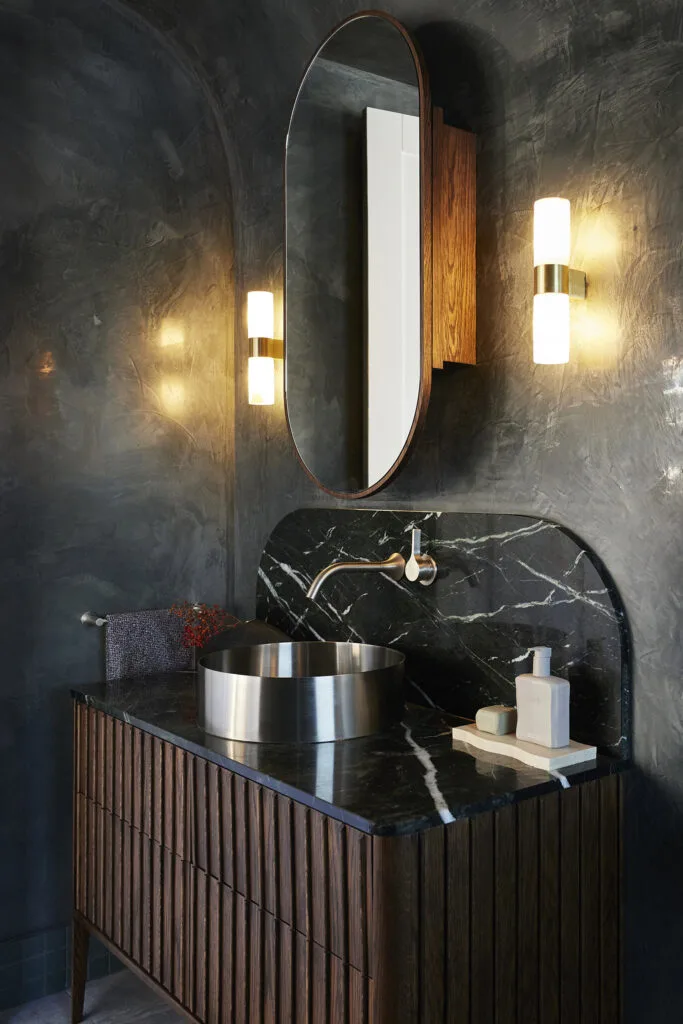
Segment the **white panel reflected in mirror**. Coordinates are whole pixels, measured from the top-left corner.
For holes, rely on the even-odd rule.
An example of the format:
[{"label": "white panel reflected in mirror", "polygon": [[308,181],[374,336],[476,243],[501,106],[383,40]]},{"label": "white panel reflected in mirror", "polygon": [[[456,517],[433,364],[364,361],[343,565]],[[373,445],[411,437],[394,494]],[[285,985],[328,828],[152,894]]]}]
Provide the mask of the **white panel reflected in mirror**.
[{"label": "white panel reflected in mirror", "polygon": [[420,199],[420,123],[418,117],[369,107],[366,111],[366,233],[367,251],[366,310],[367,407],[366,418],[366,487],[385,476],[397,460],[410,433],[419,396],[421,348]]}]

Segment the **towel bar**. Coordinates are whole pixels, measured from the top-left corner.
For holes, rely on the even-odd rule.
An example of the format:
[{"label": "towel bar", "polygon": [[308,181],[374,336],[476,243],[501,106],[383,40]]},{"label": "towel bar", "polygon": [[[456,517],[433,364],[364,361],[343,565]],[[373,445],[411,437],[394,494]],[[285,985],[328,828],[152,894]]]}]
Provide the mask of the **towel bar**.
[{"label": "towel bar", "polygon": [[103,627],[107,624],[107,620],[106,616],[100,616],[88,611],[86,611],[81,615],[80,620],[82,624],[90,626]]}]

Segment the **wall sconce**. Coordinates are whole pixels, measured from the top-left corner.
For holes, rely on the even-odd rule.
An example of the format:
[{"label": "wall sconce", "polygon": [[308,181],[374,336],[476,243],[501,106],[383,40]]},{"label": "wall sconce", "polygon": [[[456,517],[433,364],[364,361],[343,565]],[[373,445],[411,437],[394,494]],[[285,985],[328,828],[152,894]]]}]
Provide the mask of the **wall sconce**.
[{"label": "wall sconce", "polygon": [[570,251],[570,201],[562,198],[544,198],[534,202],[534,292],[533,315],[533,361],[540,364],[560,364],[569,362],[570,338],[570,298],[586,298],[586,274],[569,267]]},{"label": "wall sconce", "polygon": [[273,405],[275,400],[275,359],[283,359],[283,341],[274,338],[274,300],[273,293],[264,291],[252,291],[247,294],[247,315],[250,352],[248,363],[248,400],[250,405]]}]

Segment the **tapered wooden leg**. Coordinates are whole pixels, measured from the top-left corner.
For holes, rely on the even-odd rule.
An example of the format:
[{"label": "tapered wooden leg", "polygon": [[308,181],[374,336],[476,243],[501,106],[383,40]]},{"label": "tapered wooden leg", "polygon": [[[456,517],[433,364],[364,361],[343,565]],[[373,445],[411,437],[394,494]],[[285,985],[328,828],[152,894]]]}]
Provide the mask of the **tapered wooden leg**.
[{"label": "tapered wooden leg", "polygon": [[87,928],[78,917],[74,915],[72,927],[71,995],[72,1017],[72,1024],[80,1024],[83,1018],[85,988],[87,973],[88,951],[90,934]]}]

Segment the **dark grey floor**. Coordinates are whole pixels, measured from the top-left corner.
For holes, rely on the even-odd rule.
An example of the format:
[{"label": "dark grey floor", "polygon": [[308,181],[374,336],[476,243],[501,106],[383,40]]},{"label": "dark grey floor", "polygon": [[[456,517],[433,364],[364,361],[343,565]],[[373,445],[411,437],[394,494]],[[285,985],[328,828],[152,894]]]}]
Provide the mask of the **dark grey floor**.
[{"label": "dark grey floor", "polygon": [[[184,1019],[132,974],[124,970],[88,984],[86,991],[85,1011],[87,1024],[123,1024],[129,1022],[143,1022],[147,1024],[173,1024]],[[70,996],[66,991],[36,1001],[13,1010],[0,1012],[0,1024],[67,1024],[70,1020]]]}]

